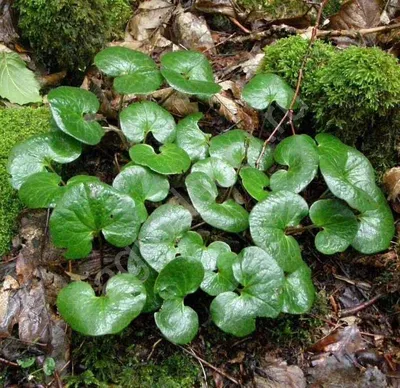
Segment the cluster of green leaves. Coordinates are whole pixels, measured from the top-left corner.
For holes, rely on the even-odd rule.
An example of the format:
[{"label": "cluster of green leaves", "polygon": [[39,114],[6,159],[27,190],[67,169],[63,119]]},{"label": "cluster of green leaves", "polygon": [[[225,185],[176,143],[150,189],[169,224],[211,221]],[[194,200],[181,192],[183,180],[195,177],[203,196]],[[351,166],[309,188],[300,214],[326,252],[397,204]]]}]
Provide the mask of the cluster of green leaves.
[{"label": "cluster of green leaves", "polygon": [[18,25],[21,31],[22,38],[29,42],[37,57],[41,61],[48,67],[54,69],[74,69],[85,68],[90,62],[94,56],[104,45],[108,39],[121,36],[131,11],[130,1],[126,0],[77,0],[72,2],[68,0],[16,0],[15,6],[19,13]]},{"label": "cluster of green leaves", "polygon": [[[257,317],[276,317],[281,313],[302,314],[310,309],[314,299],[311,271],[302,259],[300,246],[290,232],[308,216],[319,231],[315,238],[316,248],[324,254],[342,252],[351,245],[364,254],[387,249],[394,233],[393,218],[384,196],[376,185],[371,165],[362,154],[329,135],[318,135],[315,141],[307,135],[294,135],[283,140],[275,149],[242,130],[232,130],[214,137],[203,132],[198,124],[202,114],[189,115],[177,123],[169,112],[152,101],[135,102],[120,112],[121,134],[131,146],[129,153],[131,160],[115,178],[111,187],[92,176],[75,176],[65,182],[53,171],[52,162],[67,163],[79,157],[83,145],[97,145],[105,131],[94,118],[100,104],[92,93],[77,88],[61,87],[51,91],[48,97],[52,114],[57,127],[53,132],[32,138],[14,148],[10,156],[8,168],[13,186],[18,189],[22,200],[31,208],[54,207],[49,223],[53,242],[58,247],[67,249],[65,256],[69,259],[84,258],[91,252],[94,237],[98,237],[117,247],[125,247],[135,242],[127,272],[109,279],[105,295],[98,297],[90,285],[84,282],[74,282],[60,292],[57,304],[60,312],[73,329],[88,335],[101,335],[119,332],[142,312],[154,311],[155,322],[165,337],[174,343],[185,344],[195,338],[199,325],[198,313],[185,303],[186,297],[200,289],[214,298],[209,309],[213,322],[225,332],[244,337],[254,330]],[[120,93],[148,94],[157,89],[165,81],[177,91],[205,99],[219,91],[220,87],[214,82],[211,66],[202,54],[189,51],[170,52],[161,58],[161,71],[147,55],[124,48],[109,48],[96,55],[95,64],[114,79],[114,89]],[[191,231],[192,215],[184,206],[162,203],[149,215],[145,202],[161,202],[167,198],[170,185],[168,177],[185,174],[185,184],[190,202],[206,224],[229,233],[242,233],[248,230],[255,245],[246,247],[237,255],[222,240],[206,245],[199,233]],[[244,87],[243,98],[253,107],[264,109],[273,102],[288,110],[294,91],[277,75],[257,75]],[[310,207],[300,195],[317,175],[319,169],[334,199],[319,200]],[[238,184],[257,202],[250,213],[228,195]],[[148,276],[142,282],[134,272],[132,261],[147,267]],[[149,131],[154,141],[147,145]]]}]

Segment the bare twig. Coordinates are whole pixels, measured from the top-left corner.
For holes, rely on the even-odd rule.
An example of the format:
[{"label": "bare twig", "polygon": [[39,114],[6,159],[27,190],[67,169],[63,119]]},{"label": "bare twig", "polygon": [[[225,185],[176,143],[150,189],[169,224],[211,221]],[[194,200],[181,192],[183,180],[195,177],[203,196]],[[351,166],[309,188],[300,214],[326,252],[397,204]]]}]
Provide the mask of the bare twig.
[{"label": "bare twig", "polygon": [[[258,167],[266,150],[268,144],[278,131],[285,121],[293,115],[293,109],[295,105],[300,92],[301,87],[304,75],[304,70],[309,58],[310,57],[313,45],[317,37],[317,33],[322,17],[322,12],[325,6],[329,0],[323,0],[319,10],[314,28],[313,27],[311,38],[308,46],[307,51],[303,59],[302,64],[300,68],[297,82],[295,92],[288,110],[286,112],[282,119],[274,130],[264,143],[260,154],[258,158],[256,163],[256,167]],[[292,128],[292,132],[294,132],[294,125]]]},{"label": "bare twig", "polygon": [[377,301],[385,295],[383,294],[378,294],[373,298],[354,307],[346,309],[341,310],[340,315],[340,317],[345,317],[353,315],[372,305]]},{"label": "bare twig", "polygon": [[2,363],[8,366],[18,367],[20,366],[16,363],[15,363],[3,358],[0,358],[0,363]]},{"label": "bare twig", "polygon": [[240,385],[239,381],[234,378],[222,370],[218,368],[206,361],[200,357],[193,351],[192,352],[183,347],[178,345],[183,351],[192,356],[197,360],[202,362],[204,365],[213,370],[222,376],[226,378],[232,382],[237,385]]}]

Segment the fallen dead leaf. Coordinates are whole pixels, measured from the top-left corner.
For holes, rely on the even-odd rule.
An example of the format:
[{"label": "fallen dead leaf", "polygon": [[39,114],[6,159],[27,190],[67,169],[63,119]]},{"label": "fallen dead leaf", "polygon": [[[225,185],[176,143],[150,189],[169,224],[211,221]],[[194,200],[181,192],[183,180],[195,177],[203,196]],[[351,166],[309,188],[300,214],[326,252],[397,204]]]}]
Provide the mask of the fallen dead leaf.
[{"label": "fallen dead leaf", "polygon": [[234,3],[230,0],[197,0],[194,6],[197,11],[205,13],[214,14],[221,14],[230,17],[237,17],[237,15],[234,7]]},{"label": "fallen dead leaf", "polygon": [[199,111],[198,102],[191,102],[189,96],[185,94],[175,91],[171,88],[164,88],[153,93],[152,96],[157,99],[159,99],[159,103],[161,102],[164,107],[173,114],[182,117],[186,116],[190,114],[195,113]]},{"label": "fallen dead leaf", "polygon": [[3,42],[7,44],[14,42],[18,39],[18,35],[14,27],[13,20],[13,0],[0,0],[0,42]]},{"label": "fallen dead leaf", "polygon": [[388,195],[388,199],[392,202],[392,206],[394,210],[398,213],[400,213],[400,167],[395,167],[387,171],[386,171],[383,177],[383,184]]}]

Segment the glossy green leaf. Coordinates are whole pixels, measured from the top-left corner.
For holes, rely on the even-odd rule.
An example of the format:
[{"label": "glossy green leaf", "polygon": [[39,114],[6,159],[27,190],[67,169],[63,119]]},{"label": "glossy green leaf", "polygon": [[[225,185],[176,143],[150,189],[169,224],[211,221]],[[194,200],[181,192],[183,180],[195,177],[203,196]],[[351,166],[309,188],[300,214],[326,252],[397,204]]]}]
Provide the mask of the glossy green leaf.
[{"label": "glossy green leaf", "polygon": [[237,233],[248,229],[248,215],[247,211],[233,200],[228,200],[222,203],[216,203],[218,192],[216,185],[211,178],[202,172],[192,172],[186,179],[185,183],[191,200],[194,207],[200,214],[203,220],[214,227],[228,232]]},{"label": "glossy green leaf", "polygon": [[319,134],[316,138],[319,145],[318,150],[320,158],[320,169],[330,191],[337,197],[347,202],[349,206],[357,210],[361,213],[358,218],[360,224],[357,234],[352,244],[354,248],[365,254],[373,254],[388,248],[394,235],[394,221],[392,213],[383,194],[376,184],[374,170],[367,158],[357,150],[344,144],[334,136],[326,134]]},{"label": "glossy green leaf", "polygon": [[211,135],[203,133],[198,125],[198,121],[203,117],[203,113],[195,113],[185,117],[184,119],[180,120],[176,128],[176,139],[175,143],[181,148],[186,151],[192,161],[202,160],[206,158],[208,154],[208,141]]},{"label": "glossy green leaf", "polygon": [[54,358],[48,357],[47,357],[43,365],[43,372],[44,372],[46,376],[52,376],[56,369],[56,364]]},{"label": "glossy green leaf", "polygon": [[206,57],[201,53],[193,51],[178,51],[167,53],[161,57],[162,74],[169,84],[175,89],[182,93],[197,95],[203,97],[210,97],[220,91],[221,87],[214,82],[214,78],[211,66]]},{"label": "glossy green leaf", "polygon": [[80,281],[71,283],[60,291],[57,298],[57,306],[61,315],[70,326],[75,330],[86,335],[96,336],[117,333],[124,329],[134,319],[141,313],[146,301],[146,293],[143,284],[134,276],[130,274],[120,274],[111,278],[107,283],[105,295],[97,297],[93,289],[88,283]]},{"label": "glossy green leaf", "polygon": [[191,227],[192,217],[189,211],[182,206],[166,204],[156,209],[143,224],[139,234],[139,246],[141,255],[152,268],[159,272],[168,263],[174,259],[177,253],[177,244],[180,239]]},{"label": "glossy green leaf", "polygon": [[258,74],[247,83],[243,89],[242,96],[245,101],[253,108],[262,110],[267,108],[271,103],[275,102],[284,109],[289,109],[289,108],[294,96],[294,90],[288,85],[284,79],[275,74],[268,73],[266,74]]},{"label": "glossy green leaf", "polygon": [[99,178],[95,176],[87,175],[76,175],[68,180],[67,183],[67,188],[68,188],[81,183],[97,183],[101,182]]},{"label": "glossy green leaf", "polygon": [[217,258],[216,268],[213,270],[206,270],[204,276],[203,282],[201,284],[201,289],[207,293],[212,296],[216,296],[222,293],[235,290],[238,285],[238,281],[234,277],[232,266],[236,259],[236,254],[229,252],[221,252]]},{"label": "glossy green leaf", "polygon": [[106,74],[113,77],[117,77],[114,81],[114,87],[116,91],[122,94],[145,94],[152,93],[160,87],[163,81],[162,77],[154,61],[144,53],[123,47],[110,47],[103,50],[96,55],[94,61],[97,67]]},{"label": "glossy green leaf", "polygon": [[17,360],[18,365],[22,368],[27,369],[25,368],[30,368],[31,366],[35,364],[36,357],[28,357],[28,358],[18,359]]},{"label": "glossy green leaf", "polygon": [[127,194],[133,198],[137,206],[141,221],[144,222],[147,217],[147,211],[145,205],[145,201],[158,202],[166,198],[169,192],[169,183],[167,178],[157,174],[145,167],[139,166],[131,165],[124,168],[115,178],[113,182],[113,187],[122,193]]},{"label": "glossy green leaf", "polygon": [[130,142],[135,143],[139,143],[143,141],[149,132],[153,133],[154,138],[161,143],[173,142],[175,140],[176,130],[176,125],[173,117],[170,113],[155,102],[148,101],[144,101],[132,104],[123,110],[120,115],[120,123],[122,131]]},{"label": "glossy green leaf", "polygon": [[258,201],[261,201],[267,198],[268,192],[264,189],[269,186],[270,181],[267,175],[263,172],[253,167],[246,166],[241,169],[239,174],[242,180],[242,184],[245,189],[250,195],[252,197]]},{"label": "glossy green leaf", "polygon": [[19,192],[19,197],[26,207],[34,209],[43,208],[54,207],[56,203],[64,194],[64,188],[60,186],[61,182],[61,177],[55,173],[43,172],[39,172],[29,176],[21,186]]},{"label": "glossy green leaf", "polygon": [[162,305],[162,300],[160,296],[154,292],[154,288],[155,282],[157,278],[158,274],[154,269],[150,267],[142,257],[140,253],[139,249],[136,243],[132,247],[128,258],[127,269],[129,273],[133,275],[142,282],[146,290],[146,301],[145,305],[142,310],[142,313],[145,313],[157,311]]},{"label": "glossy green leaf", "polygon": [[272,175],[270,179],[270,186],[273,191],[286,190],[298,193],[305,189],[317,174],[319,161],[319,157],[316,145],[313,139],[307,135],[295,135],[287,138],[280,142],[276,148],[274,154],[275,161],[281,165],[287,166],[288,170],[279,170]]},{"label": "glossy green leaf", "polygon": [[139,144],[132,147],[129,152],[131,159],[137,164],[145,166],[158,173],[164,175],[180,174],[185,172],[189,169],[191,162],[189,156],[185,151],[174,144],[165,144],[159,148],[160,153],[156,154],[151,146],[144,144]]},{"label": "glossy green leaf", "polygon": [[34,74],[31,70],[27,69],[25,63],[16,52],[0,52],[0,97],[8,99],[10,102],[20,104],[20,105],[43,101],[39,93],[40,87],[39,83],[36,79]]},{"label": "glossy green leaf", "polygon": [[155,321],[157,326],[165,337],[170,341],[174,343],[183,345],[191,342],[198,332],[199,322],[197,313],[191,308],[184,305],[183,299],[179,298],[179,299],[166,300],[159,312],[155,313]]},{"label": "glossy green leaf", "polygon": [[315,291],[311,276],[311,271],[304,262],[297,270],[290,274],[286,275],[284,284],[283,299],[283,306],[282,311],[286,313],[295,314],[303,314],[308,312],[311,308],[313,304],[315,296]]},{"label": "glossy green leaf", "polygon": [[210,157],[199,161],[192,166],[191,172],[201,172],[205,174],[214,181],[215,181],[222,187],[227,188],[233,186],[236,182],[237,177],[235,169],[228,163],[218,158]]},{"label": "glossy green leaf", "polygon": [[171,300],[179,298],[183,298],[187,295],[195,292],[199,288],[204,276],[204,271],[203,266],[199,261],[182,257],[179,257],[166,264],[166,265],[160,272],[154,286],[155,292],[159,294],[164,300]]},{"label": "glossy green leaf", "polygon": [[[230,164],[237,169],[246,164],[252,167],[255,167],[263,146],[263,142],[242,130],[230,130],[230,131],[212,138],[210,144],[209,152],[211,156],[221,159]],[[264,171],[271,167],[274,163],[273,156],[273,152],[271,147],[267,146],[266,150],[260,162],[259,169]]]},{"label": "glossy green leaf", "polygon": [[22,184],[29,176],[39,172],[45,172],[47,167],[53,161],[59,163],[67,163],[71,162],[79,157],[82,149],[80,143],[58,131],[31,137],[25,141],[14,146],[9,155],[7,171],[11,176],[11,183],[14,188],[19,189]]},{"label": "glossy green leaf", "polygon": [[233,266],[234,277],[243,287],[240,291],[240,295],[234,292],[226,292],[218,295],[213,301],[210,308],[213,321],[219,328],[228,333],[238,336],[245,336],[251,333],[255,328],[255,317],[275,317],[280,313],[282,306],[282,292],[284,281],[284,273],[275,260],[266,252],[260,248],[256,247],[246,247],[238,256]]},{"label": "glossy green leaf", "polygon": [[297,194],[286,191],[279,191],[270,193],[267,199],[257,204],[252,210],[250,214],[250,230],[252,238],[255,244],[269,252],[284,271],[290,273],[296,270],[302,262],[300,247],[294,237],[286,235],[285,231],[287,227],[296,227],[300,222],[308,213],[308,206],[304,199]]},{"label": "glossy green leaf", "polygon": [[315,202],[311,207],[309,213],[311,221],[317,226],[324,229],[315,236],[315,243],[317,250],[324,254],[329,255],[345,251],[352,243],[358,231],[358,222],[353,212],[343,203],[341,201],[328,199]]},{"label": "glossy green leaf", "polygon": [[74,87],[62,86],[51,90],[48,96],[51,112],[55,122],[60,130],[80,141],[86,144],[93,145],[98,144],[104,134],[104,130],[99,123],[95,120],[95,116],[100,106],[98,99],[94,94],[86,90]]},{"label": "glossy green leaf", "polygon": [[217,241],[213,242],[206,247],[201,236],[197,232],[189,231],[184,234],[182,238],[178,244],[178,250],[181,256],[199,261],[203,266],[205,270],[215,270],[217,265],[217,260],[220,255],[231,251],[229,245],[221,241]]},{"label": "glossy green leaf", "polygon": [[129,245],[136,239],[140,225],[140,220],[132,198],[119,192],[106,184],[100,183],[82,183],[74,185],[66,191],[64,195],[58,203],[50,219],[50,229],[54,245],[60,248],[67,248],[66,258],[71,259],[84,258],[89,254],[92,248],[92,240],[102,232],[103,236],[109,243],[118,247],[123,247]]}]

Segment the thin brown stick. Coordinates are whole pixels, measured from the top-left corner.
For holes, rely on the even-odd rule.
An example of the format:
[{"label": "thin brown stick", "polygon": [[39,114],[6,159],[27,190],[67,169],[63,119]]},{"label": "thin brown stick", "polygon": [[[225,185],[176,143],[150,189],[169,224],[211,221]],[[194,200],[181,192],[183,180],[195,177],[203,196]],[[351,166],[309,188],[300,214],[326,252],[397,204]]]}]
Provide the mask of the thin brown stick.
[{"label": "thin brown stick", "polygon": [[238,27],[244,32],[248,34],[251,34],[251,31],[242,25],[238,20],[233,17],[229,17],[229,18],[232,22],[233,23]]},{"label": "thin brown stick", "polygon": [[[256,167],[258,167],[266,150],[267,146],[271,140],[275,135],[279,129],[289,116],[289,119],[293,114],[293,109],[295,105],[300,92],[301,87],[304,75],[304,70],[311,53],[312,48],[317,36],[317,32],[322,18],[322,12],[325,6],[329,0],[323,0],[319,9],[319,10],[314,28],[313,27],[311,38],[308,46],[307,51],[303,59],[302,64],[300,68],[297,82],[295,92],[290,105],[284,116],[277,126],[271,134],[264,143],[260,154],[258,158],[256,163]],[[295,132],[293,126],[291,131]]]},{"label": "thin brown stick", "polygon": [[18,364],[3,358],[0,358],[0,363],[2,363],[8,366],[16,367],[20,367],[19,366]]},{"label": "thin brown stick", "polygon": [[192,352],[183,347],[178,345],[183,351],[192,356],[197,360],[201,362],[206,366],[213,370],[222,376],[226,378],[232,382],[237,385],[241,384],[234,378],[222,370],[216,367],[208,362],[197,355],[194,351]]},{"label": "thin brown stick", "polygon": [[341,310],[340,315],[339,313],[340,317],[345,317],[353,315],[372,305],[377,301],[385,295],[383,294],[378,294],[373,298],[354,307],[346,309]]}]

